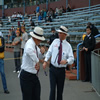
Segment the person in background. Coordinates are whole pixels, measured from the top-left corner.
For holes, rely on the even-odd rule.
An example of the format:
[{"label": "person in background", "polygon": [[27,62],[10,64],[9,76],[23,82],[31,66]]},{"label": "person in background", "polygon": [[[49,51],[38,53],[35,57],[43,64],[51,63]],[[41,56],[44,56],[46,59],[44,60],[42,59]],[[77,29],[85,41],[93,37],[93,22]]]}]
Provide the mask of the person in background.
[{"label": "person in background", "polygon": [[36,13],[36,14],[37,19],[40,11],[40,9],[39,4],[37,4]]},{"label": "person in background", "polygon": [[15,72],[19,73],[20,69],[21,62],[20,61],[20,52],[21,44],[20,35],[20,31],[16,30],[16,35],[17,37],[13,40],[12,45],[13,47],[14,45],[14,51],[15,65],[15,70],[12,72],[17,73]]},{"label": "person in background", "polygon": [[42,20],[42,16],[41,12],[39,12],[38,17],[38,21],[41,21]]},{"label": "person in background", "polygon": [[8,42],[12,42],[12,31],[13,30],[9,29],[9,33],[7,37],[8,37]]},{"label": "person in background", "polygon": [[83,80],[83,82],[87,82],[90,81],[91,83],[91,52],[95,47],[95,42],[96,44],[94,36],[91,34],[92,30],[90,26],[87,26],[86,31],[86,36],[83,42],[83,45],[82,45],[84,53],[85,59],[84,57],[85,61],[85,80]]},{"label": "person in background", "polygon": [[55,14],[56,16],[59,15],[59,8],[56,7],[55,10]]},{"label": "person in background", "polygon": [[22,21],[22,25],[21,26],[25,27],[25,21]]},{"label": "person in background", "polygon": [[27,26],[31,26],[30,29],[30,30],[34,29],[35,25],[34,21],[30,21],[30,25]]},{"label": "person in background", "polygon": [[6,25],[10,25],[11,23],[11,18],[12,17],[8,16],[8,21]]},{"label": "person in background", "polygon": [[16,12],[14,12],[11,17],[12,22],[13,21],[16,21],[17,20],[17,16]]},{"label": "person in background", "polygon": [[3,27],[3,23],[1,19],[0,20],[0,27]]},{"label": "person in background", "polygon": [[16,36],[15,30],[14,26],[11,27],[11,31],[12,33],[11,34],[12,38],[12,42]]},{"label": "person in background", "polygon": [[65,13],[66,13],[66,7],[65,9],[63,5],[62,8],[62,12]]},{"label": "person in background", "polygon": [[71,12],[72,10],[71,6],[70,5],[69,3],[66,9],[67,12]]},{"label": "person in background", "polygon": [[21,44],[22,54],[23,56],[25,44],[26,43],[28,39],[28,35],[25,30],[25,27],[21,27],[21,30],[23,34],[22,33],[21,42],[22,40]]},{"label": "person in background", "polygon": [[5,42],[3,36],[3,35],[0,31],[0,69],[1,77],[3,85],[4,93],[9,94],[10,93],[7,88],[6,78],[4,70],[4,56]]},{"label": "person in background", "polygon": [[91,35],[95,36],[99,34],[100,34],[97,28],[90,22],[87,23],[87,28],[89,26],[91,29]]},{"label": "person in background", "polygon": [[46,18],[47,14],[46,9],[43,9],[43,19],[46,20]]},{"label": "person in background", "polygon": [[44,61],[45,56],[45,52],[46,52],[44,47],[43,46],[41,47],[40,48],[41,55],[39,55],[40,62],[43,63]]},{"label": "person in background", "polygon": [[51,46],[51,42],[52,43],[54,39],[59,38],[58,33],[56,32],[54,27],[51,28],[52,35],[50,36],[50,40],[48,41]]},{"label": "person in background", "polygon": [[47,66],[47,62],[51,56],[51,61],[50,68],[49,73],[50,71],[50,96],[49,100],[55,100],[56,88],[57,88],[57,98],[56,100],[63,100],[63,91],[65,79],[65,69],[68,63],[69,65],[73,64],[74,60],[73,52],[70,44],[66,41],[66,37],[68,33],[68,29],[64,26],[60,26],[60,29],[56,31],[59,32],[59,38],[54,40],[50,46],[48,50],[44,60],[43,66],[44,70]]}]

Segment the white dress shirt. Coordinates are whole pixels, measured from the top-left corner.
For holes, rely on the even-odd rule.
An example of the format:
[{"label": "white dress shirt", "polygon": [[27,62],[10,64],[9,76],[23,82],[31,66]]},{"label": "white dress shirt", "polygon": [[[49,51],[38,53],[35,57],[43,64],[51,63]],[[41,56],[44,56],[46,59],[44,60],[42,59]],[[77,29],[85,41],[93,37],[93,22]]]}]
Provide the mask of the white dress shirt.
[{"label": "white dress shirt", "polygon": [[91,34],[91,33],[88,35],[87,34],[88,38]]},{"label": "white dress shirt", "polygon": [[[37,70],[35,68],[36,63],[40,62],[39,61],[38,57],[37,57],[35,45],[36,45],[33,39],[31,37],[26,43],[25,45],[24,52],[22,60],[21,70],[22,69],[30,73],[35,74],[37,73]],[[40,54],[40,50],[37,45],[38,56]]]},{"label": "white dress shirt", "polygon": [[59,66],[58,63],[58,55],[60,43],[60,39],[55,39],[50,46],[47,53],[45,57],[45,61],[48,61],[51,56],[51,64],[55,66],[56,67],[60,67],[58,68],[65,67],[66,67],[67,64],[73,64],[74,60],[73,52],[70,44],[65,40],[62,41],[62,60],[66,60],[68,63],[64,65],[60,64]]}]

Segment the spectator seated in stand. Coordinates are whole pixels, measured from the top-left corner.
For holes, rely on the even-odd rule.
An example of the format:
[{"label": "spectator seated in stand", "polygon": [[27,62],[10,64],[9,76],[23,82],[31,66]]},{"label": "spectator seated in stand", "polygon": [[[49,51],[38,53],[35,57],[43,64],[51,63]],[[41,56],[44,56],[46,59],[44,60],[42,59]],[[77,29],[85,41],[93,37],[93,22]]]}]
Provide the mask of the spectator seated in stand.
[{"label": "spectator seated in stand", "polygon": [[66,12],[72,12],[73,11],[69,3],[66,9]]},{"label": "spectator seated in stand", "polygon": [[65,9],[63,5],[62,7],[62,13],[66,13],[66,7]]},{"label": "spectator seated in stand", "polygon": [[12,42],[12,31],[13,30],[9,29],[9,34],[7,35],[8,39],[8,42]]},{"label": "spectator seated in stand", "polygon": [[61,8],[60,6],[59,12],[59,16],[61,16],[63,12],[62,6]]},{"label": "spectator seated in stand", "polygon": [[11,31],[12,41],[13,41],[16,36],[15,30],[13,26],[11,27],[12,33]]},{"label": "spectator seated in stand", "polygon": [[8,21],[6,25],[10,25],[11,23],[11,18],[12,17],[8,16]]},{"label": "spectator seated in stand", "polygon": [[31,20],[32,22],[32,17],[30,16],[28,16],[29,23]]},{"label": "spectator seated in stand", "polygon": [[0,27],[3,27],[3,23],[1,19],[0,22]]},{"label": "spectator seated in stand", "polygon": [[21,25],[22,26],[26,27],[25,26],[25,21],[23,21]]},{"label": "spectator seated in stand", "polygon": [[43,13],[39,12],[38,19],[38,21],[41,21],[42,19],[42,14]]},{"label": "spectator seated in stand", "polygon": [[22,19],[23,16],[20,11],[19,13],[18,11],[17,15],[17,19]]},{"label": "spectator seated in stand", "polygon": [[47,13],[45,8],[44,10],[43,8],[43,12],[42,17],[45,21],[46,19]]},{"label": "spectator seated in stand", "polygon": [[39,15],[40,9],[39,4],[37,4],[36,13],[36,18],[38,18],[38,13]]},{"label": "spectator seated in stand", "polygon": [[58,16],[59,14],[59,10],[56,6],[55,13],[55,15]]},{"label": "spectator seated in stand", "polygon": [[[30,30],[34,29],[35,25],[34,21],[31,20],[29,25],[26,26],[30,27]],[[31,26],[31,27],[30,26]]]},{"label": "spectator seated in stand", "polygon": [[17,16],[16,12],[14,12],[11,17],[12,19],[12,21],[16,21],[17,17]]},{"label": "spectator seated in stand", "polygon": [[91,35],[95,36],[99,34],[100,34],[97,28],[96,29],[96,25],[95,27],[91,22],[88,22],[87,24],[87,28],[88,26],[91,27]]}]

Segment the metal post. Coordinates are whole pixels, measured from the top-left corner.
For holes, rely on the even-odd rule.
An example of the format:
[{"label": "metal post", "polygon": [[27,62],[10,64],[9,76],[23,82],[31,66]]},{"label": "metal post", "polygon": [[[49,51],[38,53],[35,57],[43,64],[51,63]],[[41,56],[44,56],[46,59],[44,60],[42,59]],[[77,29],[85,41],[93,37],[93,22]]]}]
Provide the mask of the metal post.
[{"label": "metal post", "polygon": [[89,0],[89,10],[91,7],[91,0]]},{"label": "metal post", "polygon": [[82,46],[82,43],[79,43],[77,46],[77,80],[79,80],[79,50],[80,52],[79,48],[81,44]]},{"label": "metal post", "polygon": [[23,0],[23,12],[25,16],[25,0]]},{"label": "metal post", "polygon": [[68,5],[68,0],[66,0],[66,9]]},{"label": "metal post", "polygon": [[4,16],[4,0],[2,0],[2,19]]},{"label": "metal post", "polygon": [[46,0],[46,8],[48,11],[48,0]]}]

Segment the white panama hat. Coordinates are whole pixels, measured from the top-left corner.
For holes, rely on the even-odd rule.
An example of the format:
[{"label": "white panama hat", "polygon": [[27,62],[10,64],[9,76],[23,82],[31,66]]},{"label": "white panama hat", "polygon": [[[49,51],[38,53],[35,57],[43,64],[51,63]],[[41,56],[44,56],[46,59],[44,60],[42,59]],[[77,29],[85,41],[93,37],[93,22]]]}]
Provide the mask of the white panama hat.
[{"label": "white panama hat", "polygon": [[68,30],[65,26],[63,26],[61,25],[59,30],[55,30],[58,32],[61,32],[67,34],[69,37]]},{"label": "white panama hat", "polygon": [[45,39],[43,35],[43,29],[39,27],[35,27],[33,31],[34,32],[30,32],[30,35],[35,38],[39,40],[40,40],[44,41]]}]

